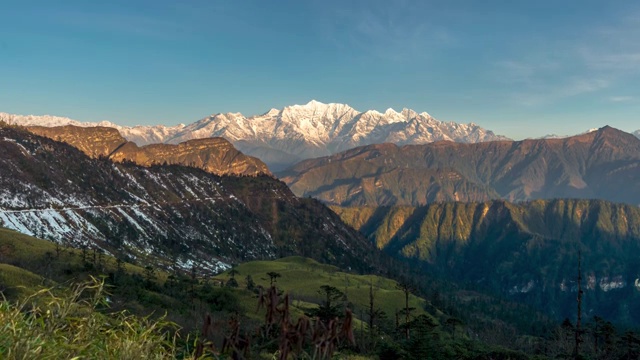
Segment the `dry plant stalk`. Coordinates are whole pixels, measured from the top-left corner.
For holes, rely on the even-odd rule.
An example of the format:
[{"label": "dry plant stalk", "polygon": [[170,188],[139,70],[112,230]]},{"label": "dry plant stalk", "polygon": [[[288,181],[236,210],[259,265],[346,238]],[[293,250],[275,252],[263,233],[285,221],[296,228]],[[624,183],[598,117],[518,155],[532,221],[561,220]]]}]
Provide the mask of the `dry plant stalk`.
[{"label": "dry plant stalk", "polygon": [[292,356],[299,358],[304,352],[304,347],[307,342],[312,346],[313,352],[312,359],[330,359],[337,348],[345,341],[355,346],[355,338],[353,332],[353,314],[350,309],[345,309],[345,315],[343,320],[336,318],[332,319],[326,324],[318,318],[310,319],[305,316],[300,317],[295,324],[291,320],[290,310],[291,302],[288,293],[281,298],[274,284],[265,292],[261,287],[258,302],[258,309],[265,308],[265,330],[262,334],[266,337],[270,332],[272,325],[278,325],[280,329],[278,340],[278,345],[279,360],[285,360]]}]

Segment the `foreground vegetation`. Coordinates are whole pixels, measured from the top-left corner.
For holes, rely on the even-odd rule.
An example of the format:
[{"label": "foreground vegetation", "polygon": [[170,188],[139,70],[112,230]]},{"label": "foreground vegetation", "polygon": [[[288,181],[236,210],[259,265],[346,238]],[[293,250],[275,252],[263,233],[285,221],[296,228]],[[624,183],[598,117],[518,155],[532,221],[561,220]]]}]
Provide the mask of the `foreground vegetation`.
[{"label": "foreground vegetation", "polygon": [[[548,329],[545,334],[525,336],[500,330],[509,328],[492,317],[492,312],[472,324],[464,308],[452,307],[455,303],[442,300],[446,295],[423,298],[411,294],[415,285],[401,283],[378,276],[353,274],[301,257],[243,263],[222,274],[212,277],[205,276],[197,271],[171,271],[137,266],[90,249],[67,248],[0,228],[0,291],[4,300],[0,302],[0,359],[111,358],[115,359],[214,358],[290,359],[297,358],[408,359],[504,359],[575,358],[574,335],[580,334],[580,357],[592,359],[617,359],[636,358],[640,353],[640,339],[635,332],[621,332],[604,319],[590,316],[579,329],[569,320]],[[469,307],[478,306],[477,294],[457,292],[458,301],[468,301]],[[477,324],[488,324],[484,334],[475,331]],[[496,335],[493,342],[483,338],[488,334]]]},{"label": "foreground vegetation", "polygon": [[160,319],[156,320],[132,315],[124,311],[113,313],[106,312],[107,306],[103,282],[94,279],[90,282],[78,284],[58,295],[51,289],[43,289],[16,303],[5,301],[0,303],[0,343],[0,359],[86,359],[91,358],[114,359],[176,359],[177,353],[175,325]]}]

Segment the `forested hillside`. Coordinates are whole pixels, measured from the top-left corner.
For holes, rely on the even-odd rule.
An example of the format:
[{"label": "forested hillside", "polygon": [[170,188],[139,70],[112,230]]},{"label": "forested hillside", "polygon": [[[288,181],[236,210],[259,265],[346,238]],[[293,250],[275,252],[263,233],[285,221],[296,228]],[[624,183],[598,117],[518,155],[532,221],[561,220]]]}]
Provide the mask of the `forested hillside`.
[{"label": "forested hillside", "polygon": [[558,318],[575,316],[575,300],[577,288],[578,261],[581,257],[584,293],[584,314],[596,315],[621,323],[638,326],[640,310],[637,305],[640,294],[637,286],[640,275],[640,209],[634,206],[595,200],[539,200],[516,204],[499,200],[479,203],[443,203],[417,207],[334,208],[344,221],[353,226],[386,252],[426,266],[429,271],[441,274],[453,280],[492,289],[513,300],[524,301]]}]

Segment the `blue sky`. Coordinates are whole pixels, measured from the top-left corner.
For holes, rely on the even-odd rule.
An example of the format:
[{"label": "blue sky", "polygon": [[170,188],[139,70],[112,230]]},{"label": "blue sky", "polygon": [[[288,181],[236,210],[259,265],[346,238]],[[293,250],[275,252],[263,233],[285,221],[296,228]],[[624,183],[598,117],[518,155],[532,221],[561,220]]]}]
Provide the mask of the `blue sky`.
[{"label": "blue sky", "polygon": [[392,108],[426,111],[440,120],[476,123],[515,139],[552,133],[570,134],[607,124],[629,131],[640,129],[640,4],[630,1],[553,0],[525,1],[490,0],[410,1],[375,0],[219,1],[214,0],[172,1],[163,0],[59,1],[3,0],[0,5],[0,111],[22,114],[52,114],[87,121],[110,120],[123,125],[189,123],[216,112],[239,112],[250,115],[310,100],[346,103],[359,110]]}]

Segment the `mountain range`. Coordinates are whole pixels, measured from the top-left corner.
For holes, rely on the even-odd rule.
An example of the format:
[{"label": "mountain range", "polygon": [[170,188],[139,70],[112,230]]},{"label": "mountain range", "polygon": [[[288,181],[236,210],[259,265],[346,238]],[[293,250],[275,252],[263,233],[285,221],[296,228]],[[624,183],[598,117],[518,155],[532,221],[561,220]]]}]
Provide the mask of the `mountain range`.
[{"label": "mountain range", "polygon": [[425,266],[428,272],[442,274],[456,281],[487,287],[509,298],[526,302],[552,314],[557,318],[575,316],[575,297],[577,289],[578,258],[581,256],[585,295],[583,306],[584,316],[598,315],[623,323],[640,323],[640,279],[640,262],[637,255],[640,251],[640,209],[635,206],[612,203],[600,200],[538,200],[516,204],[498,200],[475,203],[440,203],[417,207],[333,207],[344,221],[359,230],[380,248],[393,255],[403,257]]},{"label": "mountain range", "polygon": [[141,146],[153,143],[178,143],[194,139],[213,137],[224,137],[245,154],[258,157],[274,171],[287,167],[300,160],[328,155],[359,146],[385,142],[400,144],[420,144],[443,140],[470,143],[507,139],[472,123],[466,124],[438,121],[426,112],[420,113],[405,108],[399,113],[390,108],[383,113],[373,110],[360,112],[347,105],[334,103],[326,104],[313,100],[306,104],[289,106],[279,109],[272,109],[263,114],[247,117],[239,113],[215,114],[188,125],[167,126],[120,126],[109,122],[83,123],[70,119],[52,116],[23,116],[0,113],[0,121],[23,126],[60,126],[65,125],[86,126],[102,126],[115,128],[128,140]]},{"label": "mountain range", "polygon": [[316,200],[296,198],[284,184],[270,176],[218,176],[193,167],[174,165],[141,166],[129,161],[116,163],[104,158],[92,158],[70,145],[33,134],[19,128],[0,125],[0,225],[26,234],[77,246],[90,246],[127,259],[168,267],[173,265],[185,269],[195,266],[213,272],[226,268],[233,263],[254,259],[267,259],[289,255],[304,255],[322,261],[363,269],[370,267],[370,261],[364,260],[376,254],[375,248],[356,231],[342,223],[338,216]]},{"label": "mountain range", "polygon": [[302,161],[289,169],[278,174],[298,196],[311,196],[330,204],[348,206],[410,205],[415,206],[444,201],[482,201],[501,198],[511,201],[519,201],[544,198],[595,198],[640,205],[640,138],[607,126],[596,131],[562,139],[531,139],[520,141],[496,141],[483,143],[467,144],[444,141],[421,145],[376,144],[353,149],[327,157]]}]

